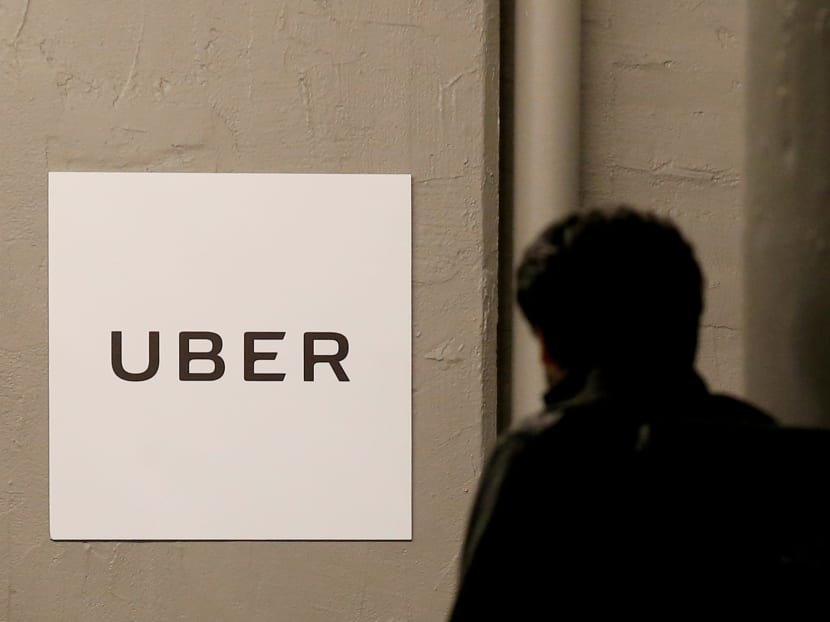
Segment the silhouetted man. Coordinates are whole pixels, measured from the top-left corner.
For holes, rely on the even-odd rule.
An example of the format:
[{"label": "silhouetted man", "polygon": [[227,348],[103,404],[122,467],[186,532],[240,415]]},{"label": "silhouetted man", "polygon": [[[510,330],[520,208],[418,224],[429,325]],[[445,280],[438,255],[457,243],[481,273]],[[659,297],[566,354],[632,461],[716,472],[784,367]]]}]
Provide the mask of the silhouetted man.
[{"label": "silhouetted man", "polygon": [[[717,613],[714,602],[736,607],[748,594],[758,606],[767,587],[798,582],[816,567],[814,540],[799,540],[799,524],[805,533],[828,530],[821,523],[802,522],[804,513],[818,517],[825,507],[801,508],[806,490],[790,484],[790,464],[796,471],[822,468],[825,452],[809,446],[813,442],[827,449],[826,437],[782,436],[771,417],[737,399],[711,394],[694,369],[702,302],[702,275],[689,245],[668,221],[623,207],[585,212],[548,227],[528,249],[518,271],[518,302],[539,340],[542,362],[550,384],[543,413],[507,434],[499,443],[485,468],[466,535],[453,620],[530,620],[554,618],[591,619],[590,614],[659,614],[669,621],[693,610]],[[788,505],[797,511],[793,520],[781,509]]]}]

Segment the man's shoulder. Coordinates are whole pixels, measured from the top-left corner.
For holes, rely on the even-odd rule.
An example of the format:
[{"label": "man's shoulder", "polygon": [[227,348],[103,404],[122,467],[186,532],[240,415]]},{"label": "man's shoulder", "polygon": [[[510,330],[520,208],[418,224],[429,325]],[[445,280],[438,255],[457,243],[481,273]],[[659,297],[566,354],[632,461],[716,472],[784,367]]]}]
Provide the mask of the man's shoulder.
[{"label": "man's shoulder", "polygon": [[546,410],[537,414],[526,417],[515,423],[504,434],[499,441],[496,449],[512,453],[527,449],[532,449],[547,442],[555,441],[564,435],[568,435],[574,428],[585,428],[588,424],[594,409],[582,407],[578,409],[567,408]]},{"label": "man's shoulder", "polygon": [[520,460],[530,466],[541,460],[545,462],[565,460],[576,454],[586,455],[619,439],[629,440],[632,428],[628,417],[620,416],[612,404],[594,402],[546,410],[534,416],[525,418],[513,425],[501,438],[494,453],[499,454],[502,459]]},{"label": "man's shoulder", "polygon": [[772,416],[747,401],[725,394],[709,394],[709,402],[714,416],[721,420],[740,425],[758,426],[776,426],[776,421]]},{"label": "man's shoulder", "polygon": [[548,410],[526,417],[513,425],[506,433],[506,438],[510,438],[518,440],[530,441],[547,433],[560,423],[564,414],[563,410]]}]

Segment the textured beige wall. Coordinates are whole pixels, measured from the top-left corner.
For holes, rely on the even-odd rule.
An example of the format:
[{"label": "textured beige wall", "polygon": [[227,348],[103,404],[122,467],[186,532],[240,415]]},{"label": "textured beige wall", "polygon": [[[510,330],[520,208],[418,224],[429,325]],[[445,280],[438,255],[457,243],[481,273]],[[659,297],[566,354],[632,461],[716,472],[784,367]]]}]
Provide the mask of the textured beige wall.
[{"label": "textured beige wall", "polygon": [[[175,1],[9,0],[0,3],[0,254],[0,469],[0,620],[161,620],[436,620],[442,618],[452,596],[461,531],[485,445],[494,430],[498,8],[495,0],[329,0]],[[414,540],[410,543],[107,543],[52,543],[47,536],[47,266],[46,217],[47,170],[258,171],[305,172],[412,172],[414,205]]]},{"label": "textured beige wall", "polygon": [[712,388],[743,394],[743,341],[742,180],[744,129],[744,60],[747,9],[745,0],[584,0],[583,5],[583,197],[588,204],[623,200],[674,218],[696,247],[707,277],[706,306],[698,358],[699,367]]}]

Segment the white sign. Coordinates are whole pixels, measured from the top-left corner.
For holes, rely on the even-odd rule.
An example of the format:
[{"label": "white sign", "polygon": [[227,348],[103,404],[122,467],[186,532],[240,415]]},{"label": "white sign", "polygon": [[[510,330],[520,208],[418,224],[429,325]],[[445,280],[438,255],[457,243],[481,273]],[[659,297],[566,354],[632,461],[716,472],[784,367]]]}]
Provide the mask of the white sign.
[{"label": "white sign", "polygon": [[50,523],[52,539],[162,540],[263,539],[410,540],[411,536],[411,184],[409,175],[172,174],[164,173],[49,173],[49,197]]}]

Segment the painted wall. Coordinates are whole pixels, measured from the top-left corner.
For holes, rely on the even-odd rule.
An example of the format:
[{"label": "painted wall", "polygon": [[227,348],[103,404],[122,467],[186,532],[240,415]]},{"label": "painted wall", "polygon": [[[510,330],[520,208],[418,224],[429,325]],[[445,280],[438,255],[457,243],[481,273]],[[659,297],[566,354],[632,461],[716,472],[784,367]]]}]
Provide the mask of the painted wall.
[{"label": "painted wall", "polygon": [[584,202],[591,204],[625,201],[674,218],[695,247],[707,278],[706,305],[698,358],[699,368],[713,389],[744,394],[743,254],[742,239],[745,217],[742,208],[746,23],[746,1],[730,0],[585,0],[583,4],[582,181]]},{"label": "painted wall", "polygon": [[[498,4],[493,0],[409,0],[163,1],[21,0],[0,3],[0,163],[0,511],[0,620],[197,620],[440,620],[450,603],[463,524],[486,444],[493,438],[495,411],[495,327],[497,150]],[[115,170],[257,172],[412,172],[414,204],[414,540],[410,543],[300,543],[264,542],[188,543],[52,543],[48,538],[47,491],[47,170]]]}]

